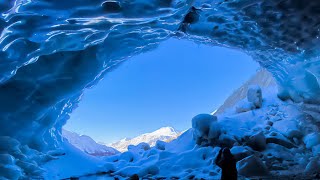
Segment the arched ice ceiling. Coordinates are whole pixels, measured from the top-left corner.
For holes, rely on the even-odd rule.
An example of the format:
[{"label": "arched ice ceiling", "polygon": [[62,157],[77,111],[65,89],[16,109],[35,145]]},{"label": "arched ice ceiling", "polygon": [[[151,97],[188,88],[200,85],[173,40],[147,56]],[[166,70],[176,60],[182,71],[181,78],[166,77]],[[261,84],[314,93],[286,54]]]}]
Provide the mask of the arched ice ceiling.
[{"label": "arched ice ceiling", "polygon": [[319,84],[320,70],[319,51],[320,1],[316,0],[305,1],[301,0],[188,0],[122,0],[116,1],[94,0],[6,0],[0,3],[1,14],[0,23],[1,34],[0,41],[0,84],[0,136],[10,136],[17,139],[21,142],[39,150],[57,146],[60,140],[60,130],[68,118],[69,114],[77,105],[84,89],[93,85],[111,69],[132,56],[156,48],[159,43],[171,37],[186,38],[196,42],[239,49],[249,54],[262,66],[270,71],[278,82],[279,86],[279,96],[284,99],[290,98],[297,102],[304,102],[319,103]]}]

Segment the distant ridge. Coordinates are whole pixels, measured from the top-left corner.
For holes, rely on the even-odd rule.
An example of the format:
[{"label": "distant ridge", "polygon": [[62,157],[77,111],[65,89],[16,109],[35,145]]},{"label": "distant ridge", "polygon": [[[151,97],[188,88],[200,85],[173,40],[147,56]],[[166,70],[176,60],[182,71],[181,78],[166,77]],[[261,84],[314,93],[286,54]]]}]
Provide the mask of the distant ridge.
[{"label": "distant ridge", "polygon": [[175,130],[174,128],[170,127],[163,127],[159,129],[150,133],[146,133],[133,138],[125,138],[117,142],[108,145],[116,149],[121,152],[127,151],[128,146],[131,145],[137,145],[142,142],[148,143],[150,146],[154,146],[157,140],[166,141],[164,142],[169,142],[177,138],[181,133],[181,132]]},{"label": "distant ridge", "polygon": [[90,137],[86,135],[80,135],[74,132],[73,132],[63,129],[62,132],[62,136],[69,141],[70,145],[71,144],[82,151],[88,154],[95,156],[110,156],[119,153],[116,149],[100,144],[96,142]]}]

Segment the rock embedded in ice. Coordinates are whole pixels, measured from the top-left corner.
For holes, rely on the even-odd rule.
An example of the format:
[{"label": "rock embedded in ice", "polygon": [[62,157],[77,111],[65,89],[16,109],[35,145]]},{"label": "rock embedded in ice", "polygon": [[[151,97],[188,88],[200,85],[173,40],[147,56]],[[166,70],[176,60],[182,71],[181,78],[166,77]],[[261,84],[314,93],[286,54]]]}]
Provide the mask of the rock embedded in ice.
[{"label": "rock embedded in ice", "polygon": [[239,161],[237,164],[238,173],[241,175],[248,177],[253,176],[265,176],[269,174],[269,171],[266,165],[262,162],[260,158],[254,155],[252,155],[250,156],[245,158]]},{"label": "rock embedded in ice", "polygon": [[308,149],[312,149],[312,147],[317,145],[320,144],[320,134],[316,132],[312,133],[311,133],[304,137],[303,141]]},{"label": "rock embedded in ice", "polygon": [[253,150],[259,151],[263,151],[266,147],[266,138],[262,131],[260,132],[255,134],[249,137],[249,139],[247,143],[249,147],[250,146]]},{"label": "rock embedded in ice", "polygon": [[286,119],[284,120],[282,120],[274,122],[273,127],[275,129],[281,133],[282,134],[291,139],[294,138],[301,138],[302,134],[301,130],[300,129],[297,121],[296,120]]},{"label": "rock embedded in ice", "polygon": [[250,86],[247,92],[247,98],[248,102],[252,102],[255,106],[257,108],[263,107],[262,106],[262,93],[261,88],[257,85],[253,85],[251,86]]}]

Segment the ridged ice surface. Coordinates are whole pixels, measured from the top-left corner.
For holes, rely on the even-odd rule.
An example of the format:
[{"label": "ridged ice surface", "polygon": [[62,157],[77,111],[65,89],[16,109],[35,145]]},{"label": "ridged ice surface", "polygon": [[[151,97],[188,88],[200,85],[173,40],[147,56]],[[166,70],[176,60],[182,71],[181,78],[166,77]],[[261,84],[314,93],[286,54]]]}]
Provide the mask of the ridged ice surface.
[{"label": "ridged ice surface", "polygon": [[5,0],[0,3],[1,16],[0,21],[1,36],[0,41],[0,83],[0,136],[10,136],[29,146],[39,150],[56,147],[61,139],[60,132],[70,113],[77,105],[84,89],[94,85],[106,73],[120,63],[134,55],[156,48],[159,43],[171,37],[184,38],[207,44],[224,46],[241,50],[247,53],[273,74],[279,85],[279,96],[284,99],[290,98],[297,102],[305,101],[309,103],[319,103],[320,92],[319,81],[320,75],[319,46],[320,10],[320,1],[316,0],[305,1],[299,0],[156,0],[127,0],[115,1],[95,0],[15,0]]}]

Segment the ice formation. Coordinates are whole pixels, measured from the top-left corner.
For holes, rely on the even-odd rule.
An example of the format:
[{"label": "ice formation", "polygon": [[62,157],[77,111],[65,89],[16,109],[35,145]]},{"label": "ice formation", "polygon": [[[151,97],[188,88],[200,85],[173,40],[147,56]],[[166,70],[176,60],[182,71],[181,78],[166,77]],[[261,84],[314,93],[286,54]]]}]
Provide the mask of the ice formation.
[{"label": "ice formation", "polygon": [[[38,176],[42,170],[37,165],[54,158],[62,142],[61,129],[80,100],[82,92],[96,83],[109,71],[130,57],[155,48],[160,42],[172,37],[189,39],[201,43],[224,46],[241,50],[249,54],[263,67],[272,73],[279,87],[279,97],[283,100],[289,99],[301,104],[302,111],[310,115],[309,124],[320,122],[320,112],[318,104],[320,102],[319,71],[319,40],[320,2],[316,0],[306,2],[301,0],[193,0],[135,0],[129,1],[81,0],[5,0],[0,3],[0,27],[1,31],[0,42],[1,51],[0,76],[0,137],[2,154],[0,172],[11,178],[22,176]],[[266,138],[267,142],[276,142],[289,147],[296,146],[282,134],[277,132],[271,132]],[[282,117],[270,110],[270,124]],[[229,134],[221,137],[230,143],[235,140]],[[293,141],[298,141],[296,132],[292,132]],[[317,130],[310,128],[308,134]],[[273,130],[272,124],[267,127]]]}]

